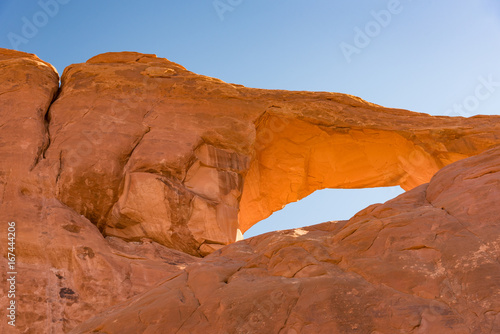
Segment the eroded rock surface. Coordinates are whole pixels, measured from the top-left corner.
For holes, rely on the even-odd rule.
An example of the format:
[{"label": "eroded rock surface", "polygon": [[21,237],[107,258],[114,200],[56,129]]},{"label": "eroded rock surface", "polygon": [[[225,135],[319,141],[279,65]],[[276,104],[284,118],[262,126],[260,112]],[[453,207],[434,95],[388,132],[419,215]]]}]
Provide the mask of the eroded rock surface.
[{"label": "eroded rock surface", "polygon": [[[122,333],[150,332],[210,332],[214,327],[232,333],[240,327],[252,332],[287,333],[373,331],[393,333],[387,330],[413,332],[432,330],[472,333],[497,329],[498,257],[498,222],[495,204],[498,198],[497,154],[496,150],[447,166],[426,185],[438,170],[454,162],[496,147],[500,142],[500,116],[480,116],[469,118],[437,117],[374,105],[355,97],[341,94],[252,89],[189,72],[180,65],[149,55],[130,52],[104,54],[67,68],[60,79],[53,67],[32,55],[0,48],[0,224],[5,239],[7,222],[16,221],[19,318],[17,330],[24,333],[65,332],[112,306],[129,301],[75,329]],[[363,211],[348,222],[328,223],[294,231],[278,232],[236,243],[250,226],[284,206],[324,187],[356,188],[396,185],[412,190],[395,200]],[[2,281],[6,280],[6,245],[1,242]],[[7,303],[6,285],[2,285],[1,305]],[[1,331],[11,330],[2,322]]]},{"label": "eroded rock surface", "polygon": [[[146,240],[142,242],[128,243],[120,239],[107,237],[105,240],[96,227],[85,218],[55,199],[27,197],[10,199],[2,203],[0,217],[3,222],[16,221],[16,269],[17,273],[16,298],[18,305],[17,327],[20,333],[60,333],[67,332],[82,321],[115,304],[146,290],[197,259],[185,254]],[[5,289],[6,285],[2,283],[1,305],[7,305],[9,300]],[[2,257],[2,281],[6,283],[7,273],[6,259]],[[6,243],[2,242],[2,254],[6,254]],[[0,328],[8,329],[6,321],[2,321]],[[6,232],[2,232],[2,236],[7,240]]]},{"label": "eroded rock surface", "polygon": [[[146,290],[166,277],[198,259],[184,253],[168,248],[146,239],[131,243],[112,237],[104,238],[96,226],[83,216],[57,199],[51,169],[46,169],[46,150],[50,142],[49,137],[47,112],[59,87],[58,76],[52,67],[32,55],[8,50],[0,49],[0,111],[2,122],[0,126],[1,143],[0,148],[0,218],[1,234],[0,251],[2,255],[0,265],[1,271],[0,300],[2,320],[0,324],[0,333],[63,333],[104,309]],[[6,283],[9,270],[7,264],[7,222],[16,222],[15,247],[17,280],[16,285],[17,320],[15,329],[7,324],[6,307],[12,298],[8,298],[9,287]]]},{"label": "eroded rock surface", "polygon": [[88,333],[95,331],[106,333],[390,333],[493,333],[500,330],[500,228],[498,199],[500,195],[500,149],[496,148],[478,156],[458,162],[439,171],[429,184],[422,185],[386,203],[370,206],[348,221],[331,222],[293,230],[269,233],[230,245],[191,265],[161,285],[88,321],[75,329],[73,333]]},{"label": "eroded rock surface", "polygon": [[296,92],[251,89],[195,74],[167,60],[136,53],[111,53],[93,57],[87,63],[71,65],[63,73],[61,90],[48,115],[51,140],[44,163],[58,172],[53,177],[58,199],[89,219],[106,234],[132,241],[147,237],[166,246],[197,256],[209,253],[239,239],[242,232],[285,205],[326,187],[355,188],[400,185],[407,190],[428,181],[435,172],[449,163],[481,152],[500,143],[499,117],[448,118],[384,108],[347,95],[330,93]]}]

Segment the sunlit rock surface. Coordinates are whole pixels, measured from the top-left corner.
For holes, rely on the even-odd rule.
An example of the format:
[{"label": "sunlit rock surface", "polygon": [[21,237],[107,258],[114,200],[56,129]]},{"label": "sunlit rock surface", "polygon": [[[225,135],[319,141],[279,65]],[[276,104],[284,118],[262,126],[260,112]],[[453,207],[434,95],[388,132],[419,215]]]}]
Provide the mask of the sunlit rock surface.
[{"label": "sunlit rock surface", "polygon": [[[499,172],[500,116],[480,116],[469,118],[434,117],[404,110],[384,108],[345,94],[252,89],[196,74],[163,58],[130,52],[104,54],[66,68],[59,83],[55,68],[32,55],[0,48],[0,201],[0,227],[16,221],[18,280],[18,331],[24,333],[67,332],[85,320],[74,332],[147,333],[383,333],[408,332],[478,333],[499,331],[499,208]],[[276,232],[235,243],[246,229],[284,206],[322,188],[359,188],[400,185],[409,192],[383,205],[371,206],[346,222],[332,222],[290,231]],[[2,277],[6,280],[6,243],[2,242]],[[4,284],[0,304],[8,303]],[[0,328],[11,331],[3,321]]]},{"label": "sunlit rock surface", "polygon": [[500,253],[500,208],[497,204],[500,196],[500,147],[444,168],[427,184],[422,185],[384,204],[373,205],[359,213],[349,221],[331,222],[293,230],[273,232],[230,245],[191,265],[155,288],[99,315],[77,328],[74,333],[97,331],[108,333],[144,333],[351,333],[494,333],[500,329],[500,265],[497,258]]}]

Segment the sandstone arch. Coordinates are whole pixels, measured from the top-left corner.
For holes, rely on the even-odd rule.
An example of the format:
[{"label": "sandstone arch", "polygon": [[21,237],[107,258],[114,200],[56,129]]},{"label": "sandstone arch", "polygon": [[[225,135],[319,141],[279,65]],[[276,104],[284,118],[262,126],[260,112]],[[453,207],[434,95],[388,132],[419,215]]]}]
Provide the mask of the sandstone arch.
[{"label": "sandstone arch", "polygon": [[[290,203],[301,199],[319,189],[330,188],[368,188],[400,185],[403,189],[408,190],[429,181],[438,170],[448,164],[472,154],[471,148],[481,142],[480,134],[473,135],[463,128],[447,129],[438,129],[429,131],[407,128],[389,128],[383,123],[366,126],[341,127],[331,123],[318,123],[314,120],[290,116],[283,113],[265,113],[256,124],[256,137],[254,158],[246,175],[240,207],[239,220],[240,228],[244,232],[254,224]],[[450,121],[450,119],[435,117],[436,121]],[[484,148],[488,147],[487,141],[483,141]],[[407,116],[409,120],[417,115]],[[418,127],[418,119],[414,123]]]},{"label": "sandstone arch", "polygon": [[[66,332],[96,314],[74,332],[103,330],[118,333],[149,330],[180,332],[206,331],[222,326],[236,331],[249,323],[240,315],[261,314],[278,330],[315,331],[359,323],[361,331],[409,332],[425,328],[433,332],[462,331],[490,332],[499,326],[498,208],[500,151],[498,147],[441,169],[429,182],[386,204],[368,207],[350,220],[338,224],[326,223],[294,231],[282,231],[223,246],[236,240],[238,232],[280,206],[320,187],[355,187],[402,183],[407,189],[430,178],[435,169],[500,144],[499,116],[463,118],[438,117],[380,107],[351,96],[331,93],[271,91],[246,88],[191,73],[180,66],[154,56],[135,53],[110,53],[70,67],[63,73],[61,90],[56,71],[33,55],[0,49],[0,138],[0,225],[16,221],[16,268],[19,273],[18,308],[32,311],[19,313],[19,330]],[[284,295],[274,313],[246,301],[270,296],[279,289]],[[0,264],[4,273],[8,271],[6,258]],[[110,307],[126,300],[130,301],[106,312]],[[5,293],[0,299],[2,306],[8,301]],[[199,257],[221,249],[203,260]],[[252,210],[260,201],[262,210]]]},{"label": "sandstone arch", "polygon": [[443,164],[420,147],[396,132],[383,130],[326,127],[295,119],[280,118],[269,114],[258,127],[257,134],[256,157],[253,161],[246,177],[240,208],[239,223],[243,232],[259,221],[290,203],[301,199],[317,190],[327,188],[362,188],[401,185],[405,191],[426,182]]},{"label": "sandstone arch", "polygon": [[428,181],[434,173],[447,164],[483,151],[500,143],[498,116],[468,118],[434,117],[404,110],[385,108],[346,94],[252,89],[189,72],[181,66],[153,55],[123,52],[99,55],[82,64],[70,65],[63,73],[59,92],[39,126],[47,140],[41,144],[32,175],[44,175],[44,196],[53,196],[97,225],[105,236],[114,236],[129,241],[148,239],[192,255],[203,256],[239,239],[249,227],[287,204],[322,188],[355,188],[400,185],[407,190]]}]

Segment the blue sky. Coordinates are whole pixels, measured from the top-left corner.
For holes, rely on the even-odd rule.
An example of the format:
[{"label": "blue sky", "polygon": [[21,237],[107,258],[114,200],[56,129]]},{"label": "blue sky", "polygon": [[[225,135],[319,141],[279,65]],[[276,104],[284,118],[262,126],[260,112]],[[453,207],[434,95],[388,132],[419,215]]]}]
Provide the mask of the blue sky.
[{"label": "blue sky", "polygon": [[[192,71],[249,87],[338,92],[352,94],[381,105],[441,115],[500,114],[500,0],[444,0],[440,1],[408,0],[362,0],[352,1],[330,0],[162,0],[140,1],[118,0],[49,0],[31,1],[1,0],[0,5],[0,46],[33,53],[56,66],[60,73],[71,63],[83,62],[97,54],[110,51],[134,51],[153,53],[179,63]],[[297,210],[303,214],[293,214],[269,225],[271,230],[349,217],[365,206],[365,196],[368,203],[383,201],[396,194],[394,188],[353,193],[352,201],[362,203],[363,207],[347,209],[348,191],[325,191],[314,195],[314,213],[326,213],[318,218],[311,216],[312,207]],[[24,26],[32,24],[36,31]]]}]

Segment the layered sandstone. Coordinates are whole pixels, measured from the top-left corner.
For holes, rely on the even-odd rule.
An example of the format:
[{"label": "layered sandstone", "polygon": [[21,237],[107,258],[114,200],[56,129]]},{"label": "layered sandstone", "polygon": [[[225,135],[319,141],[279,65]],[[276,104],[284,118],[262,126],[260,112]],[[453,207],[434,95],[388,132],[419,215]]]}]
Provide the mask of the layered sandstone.
[{"label": "layered sandstone", "polygon": [[[80,328],[121,333],[160,329],[160,325],[186,332],[207,332],[216,322],[230,334],[235,327],[262,326],[269,332],[345,331],[347,326],[384,332],[383,327],[419,332],[428,328],[462,330],[495,326],[497,305],[491,301],[498,289],[494,260],[491,269],[493,283],[479,294],[479,272],[490,273],[478,259],[491,259],[498,240],[494,202],[498,198],[496,172],[497,150],[450,165],[427,184],[438,170],[454,162],[491,149],[500,143],[500,116],[478,116],[470,118],[433,117],[404,110],[384,108],[347,95],[321,92],[298,92],[252,89],[196,74],[157,56],[128,52],[104,54],[66,68],[60,80],[53,67],[32,55],[0,48],[0,174],[1,226],[16,221],[19,282],[19,330],[26,333],[65,332],[113,305],[130,300]],[[412,191],[385,205],[362,212],[348,222],[329,223],[300,230],[275,233],[235,243],[249,227],[287,204],[322,188],[356,188],[396,185]],[[268,295],[267,309],[244,301]],[[441,295],[447,289],[460,296],[455,304]],[[377,305],[369,313],[360,305]],[[2,258],[2,275],[6,274],[6,258]],[[341,309],[332,300],[348,305]],[[472,235],[484,237],[481,244]],[[467,180],[465,174],[480,175]],[[6,303],[5,289],[0,304]],[[169,281],[155,288],[164,278]],[[404,319],[414,319],[402,326]]]}]

